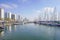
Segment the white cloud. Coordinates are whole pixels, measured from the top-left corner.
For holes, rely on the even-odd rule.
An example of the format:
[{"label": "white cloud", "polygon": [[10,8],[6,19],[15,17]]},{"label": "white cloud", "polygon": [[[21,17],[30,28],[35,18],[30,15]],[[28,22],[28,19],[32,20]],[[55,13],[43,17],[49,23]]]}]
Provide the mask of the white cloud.
[{"label": "white cloud", "polygon": [[0,4],[0,7],[5,8],[12,8],[10,5],[6,4]]},{"label": "white cloud", "polygon": [[22,0],[22,2],[27,2],[29,0]]},{"label": "white cloud", "polygon": [[28,0],[18,0],[16,1],[24,3],[30,1]]},{"label": "white cloud", "polygon": [[1,5],[0,3],[0,7],[2,8],[11,9],[19,7],[15,4],[6,4],[2,3]]},{"label": "white cloud", "polygon": [[19,6],[16,4],[12,4],[11,3],[12,7],[17,8]]},{"label": "white cloud", "polygon": [[36,10],[37,14],[38,13],[42,12],[40,10]]}]

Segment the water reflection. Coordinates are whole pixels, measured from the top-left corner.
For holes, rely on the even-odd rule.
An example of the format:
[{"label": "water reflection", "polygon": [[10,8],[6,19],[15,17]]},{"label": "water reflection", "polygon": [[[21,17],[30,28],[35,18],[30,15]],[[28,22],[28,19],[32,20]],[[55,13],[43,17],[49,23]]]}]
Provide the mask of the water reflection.
[{"label": "water reflection", "polygon": [[13,31],[12,30],[11,28],[13,28],[11,26],[7,27],[9,28],[9,32]]},{"label": "water reflection", "polygon": [[5,31],[10,31],[8,32],[16,31],[16,25],[9,25],[11,26],[6,26],[5,29]]},{"label": "water reflection", "polygon": [[28,25],[27,24],[25,25],[16,25],[6,26],[4,31],[0,32],[0,37],[1,37],[6,40],[26,40],[24,39],[29,40],[60,40],[60,28],[58,27],[54,27],[41,25],[36,25],[32,24]]},{"label": "water reflection", "polygon": [[10,28],[14,31],[16,31],[16,25],[12,25],[11,27],[13,28]]},{"label": "water reflection", "polygon": [[16,25],[14,25],[15,29],[16,32]]},{"label": "water reflection", "polygon": [[0,33],[0,37],[3,37],[4,35],[4,31],[1,31]]}]

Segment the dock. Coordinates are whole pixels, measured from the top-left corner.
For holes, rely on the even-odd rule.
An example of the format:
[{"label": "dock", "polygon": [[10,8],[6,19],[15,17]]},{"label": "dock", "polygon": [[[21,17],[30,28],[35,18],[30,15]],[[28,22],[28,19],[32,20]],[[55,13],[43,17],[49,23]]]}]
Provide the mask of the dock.
[{"label": "dock", "polygon": [[60,24],[59,21],[40,21],[39,22],[35,22],[33,23],[43,25],[54,26],[59,26],[60,28]]}]

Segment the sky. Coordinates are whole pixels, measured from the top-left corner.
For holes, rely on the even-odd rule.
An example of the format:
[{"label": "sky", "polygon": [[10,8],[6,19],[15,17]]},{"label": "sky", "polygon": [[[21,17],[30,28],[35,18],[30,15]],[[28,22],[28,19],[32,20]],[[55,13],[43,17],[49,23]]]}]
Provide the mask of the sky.
[{"label": "sky", "polygon": [[56,7],[59,12],[60,10],[60,0],[0,0],[0,8],[4,8],[5,10],[5,12],[11,12],[15,14],[20,15],[24,17],[30,18],[34,18],[38,16],[38,14],[39,16],[41,11],[40,10],[47,7]]}]

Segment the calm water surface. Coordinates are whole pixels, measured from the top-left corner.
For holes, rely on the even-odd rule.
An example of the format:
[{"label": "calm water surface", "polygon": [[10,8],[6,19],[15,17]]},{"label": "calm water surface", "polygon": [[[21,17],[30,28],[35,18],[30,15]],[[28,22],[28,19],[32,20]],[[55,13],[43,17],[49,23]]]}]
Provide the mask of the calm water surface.
[{"label": "calm water surface", "polygon": [[18,25],[6,26],[3,32],[2,30],[0,33],[0,40],[60,40],[60,27],[55,27],[51,26],[53,27],[49,26],[40,25],[30,24],[26,24],[22,25]]}]

